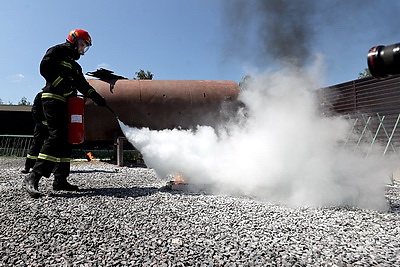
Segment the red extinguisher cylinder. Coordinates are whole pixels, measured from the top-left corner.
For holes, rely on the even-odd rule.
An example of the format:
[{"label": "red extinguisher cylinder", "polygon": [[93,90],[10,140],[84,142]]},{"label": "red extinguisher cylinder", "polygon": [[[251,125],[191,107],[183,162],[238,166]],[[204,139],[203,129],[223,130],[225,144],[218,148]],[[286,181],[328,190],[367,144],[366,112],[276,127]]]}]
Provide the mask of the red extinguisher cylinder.
[{"label": "red extinguisher cylinder", "polygon": [[68,111],[68,142],[71,144],[79,144],[83,143],[84,139],[84,99],[81,97],[71,97],[67,99]]}]

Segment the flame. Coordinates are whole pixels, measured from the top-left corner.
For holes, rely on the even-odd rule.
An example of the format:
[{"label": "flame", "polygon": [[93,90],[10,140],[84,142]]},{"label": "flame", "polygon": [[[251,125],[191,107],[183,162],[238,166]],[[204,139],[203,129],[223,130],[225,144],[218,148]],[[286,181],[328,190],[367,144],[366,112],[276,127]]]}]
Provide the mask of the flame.
[{"label": "flame", "polygon": [[185,179],[184,179],[182,174],[177,174],[173,176],[173,180],[172,183],[174,184],[178,184],[185,183]]},{"label": "flame", "polygon": [[91,152],[88,152],[86,155],[87,160],[90,161],[93,159],[94,159],[94,157]]}]

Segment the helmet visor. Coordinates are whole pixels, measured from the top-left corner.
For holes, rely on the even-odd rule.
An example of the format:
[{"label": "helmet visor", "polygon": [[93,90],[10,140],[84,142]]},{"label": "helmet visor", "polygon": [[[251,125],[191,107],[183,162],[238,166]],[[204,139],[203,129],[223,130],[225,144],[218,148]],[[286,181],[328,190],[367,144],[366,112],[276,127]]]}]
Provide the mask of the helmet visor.
[{"label": "helmet visor", "polygon": [[84,55],[89,49],[90,47],[90,43],[87,41],[83,39],[79,39],[75,42],[77,42],[77,46],[78,52],[80,55]]}]

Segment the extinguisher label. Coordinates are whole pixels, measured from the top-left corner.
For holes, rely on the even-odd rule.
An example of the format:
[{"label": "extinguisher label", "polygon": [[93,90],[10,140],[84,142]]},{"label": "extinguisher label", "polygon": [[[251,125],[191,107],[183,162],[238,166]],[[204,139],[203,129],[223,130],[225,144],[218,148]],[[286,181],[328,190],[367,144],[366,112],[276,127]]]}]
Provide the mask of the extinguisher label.
[{"label": "extinguisher label", "polygon": [[84,116],[80,115],[72,114],[71,117],[71,123],[82,123],[83,121],[82,117]]}]

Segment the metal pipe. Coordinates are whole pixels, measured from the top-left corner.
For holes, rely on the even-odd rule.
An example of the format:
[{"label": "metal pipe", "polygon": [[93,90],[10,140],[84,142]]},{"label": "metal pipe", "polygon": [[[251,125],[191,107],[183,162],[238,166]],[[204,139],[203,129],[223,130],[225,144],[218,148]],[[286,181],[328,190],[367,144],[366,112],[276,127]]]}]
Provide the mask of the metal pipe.
[{"label": "metal pipe", "polygon": [[117,140],[116,144],[117,148],[117,165],[121,167],[124,166],[124,154],[123,156],[124,151],[123,149],[124,141],[127,139],[124,137],[118,137]]},{"label": "metal pipe", "polygon": [[[237,99],[239,92],[239,85],[233,81],[176,80],[131,80],[123,79],[108,83],[100,80],[87,80],[106,100],[109,107],[122,122],[133,127],[146,127],[157,130],[176,127],[189,128],[198,125],[215,125],[220,121],[226,118],[226,113],[220,111],[225,108],[231,112],[238,107]],[[111,112],[105,108],[96,106],[90,99],[86,99],[85,108],[85,140],[89,141],[108,140],[114,140],[115,134],[122,135],[117,121]]]}]

